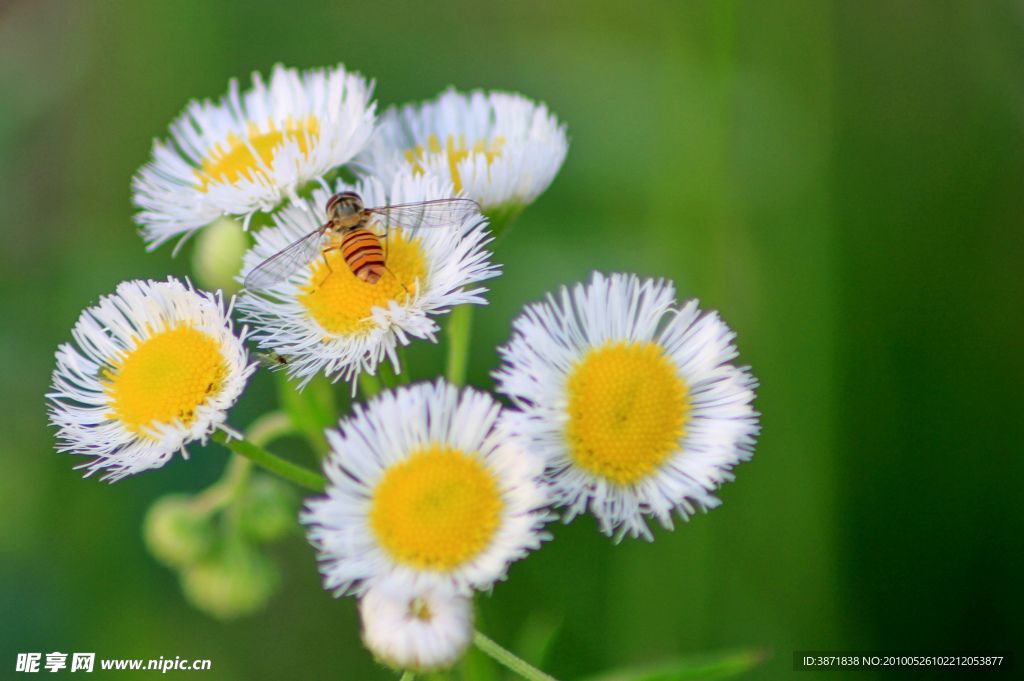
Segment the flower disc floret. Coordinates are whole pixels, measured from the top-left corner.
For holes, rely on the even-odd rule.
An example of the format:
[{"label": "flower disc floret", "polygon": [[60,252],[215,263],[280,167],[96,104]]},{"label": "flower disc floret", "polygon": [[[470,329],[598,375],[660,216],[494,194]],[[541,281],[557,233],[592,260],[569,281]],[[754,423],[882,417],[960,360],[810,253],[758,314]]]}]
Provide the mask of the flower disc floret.
[{"label": "flower disc floret", "polygon": [[166,424],[178,420],[186,426],[196,419],[196,409],[212,394],[219,392],[229,369],[215,338],[185,324],[159,332],[142,341],[131,351],[122,351],[110,360],[110,366],[101,382],[110,400],[111,411],[105,416],[122,422],[128,430],[141,434],[159,424]]},{"label": "flower disc floret", "polygon": [[493,538],[499,522],[503,504],[495,476],[479,459],[476,453],[467,453],[434,443],[427,449],[413,453],[405,460],[389,468],[373,491],[370,514],[370,524],[375,536],[390,556],[397,561],[422,569],[448,570],[458,566],[479,553]]},{"label": "flower disc floret", "polygon": [[628,343],[611,341],[602,346],[593,348],[573,367],[568,376],[568,420],[566,435],[571,455],[579,467],[619,485],[636,483],[654,472],[673,452],[682,436],[690,407],[686,382],[678,376],[674,363],[666,357],[663,349],[655,343]]}]

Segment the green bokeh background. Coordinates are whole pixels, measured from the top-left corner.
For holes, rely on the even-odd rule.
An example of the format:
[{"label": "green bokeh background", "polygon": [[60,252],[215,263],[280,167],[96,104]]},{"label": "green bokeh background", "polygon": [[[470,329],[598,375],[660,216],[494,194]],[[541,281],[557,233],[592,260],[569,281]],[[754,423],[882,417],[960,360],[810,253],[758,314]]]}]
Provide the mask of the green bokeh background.
[{"label": "green bokeh background", "polygon": [[[542,621],[562,622],[545,667],[566,681],[609,668],[711,649],[768,646],[774,655],[751,679],[790,678],[792,650],[1018,650],[1023,639],[1024,469],[1020,432],[1024,390],[1024,7],[1018,2],[857,1],[637,2],[270,2],[25,0],[0,4],[0,597],[0,677],[12,676],[17,652],[96,652],[99,658],[211,658],[203,679],[389,679],[360,646],[353,600],[335,600],[321,588],[312,550],[298,535],[274,547],[285,585],[262,614],[225,625],[186,606],[173,575],[146,555],[139,532],[144,511],[162,493],[200,490],[218,477],[228,455],[218,444],[113,486],[81,478],[70,457],[55,454],[43,404],[56,351],[81,311],[125,279],[188,274],[189,257],[145,253],[131,221],[129,179],[190,98],[221,96],[228,80],[281,63],[302,68],[342,63],[375,79],[380,106],[432,97],[447,86],[514,90],[546,102],[568,126],[572,144],[562,172],[495,250],[505,270],[477,317],[469,379],[484,388],[520,306],[598,269],[672,278],[683,297],[697,296],[737,330],[741,358],[759,378],[763,433],[755,456],[720,493],[724,505],[648,542],[627,540],[616,546],[587,519],[554,528],[555,540],[514,568],[482,604],[483,626],[512,648]],[[261,375],[230,417],[241,428],[272,404],[272,381]],[[414,377],[430,377],[443,349],[423,346],[414,350]],[[828,677],[866,679],[904,676],[860,671]]]}]

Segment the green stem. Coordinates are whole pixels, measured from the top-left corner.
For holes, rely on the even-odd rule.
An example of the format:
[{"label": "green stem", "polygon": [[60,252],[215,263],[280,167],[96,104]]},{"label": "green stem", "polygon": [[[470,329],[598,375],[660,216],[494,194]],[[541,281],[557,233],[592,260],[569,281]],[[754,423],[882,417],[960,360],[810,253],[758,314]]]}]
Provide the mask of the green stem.
[{"label": "green stem", "polygon": [[478,631],[474,631],[473,638],[473,644],[482,651],[517,674],[531,681],[556,681],[553,677],[534,667],[501,646]]},{"label": "green stem", "polygon": [[401,677],[399,681],[413,681],[415,675],[411,672],[405,671]]},{"label": "green stem", "polygon": [[[204,512],[214,512],[220,510],[238,495],[238,490],[242,488],[248,479],[253,462],[242,456],[234,454],[220,480],[195,497],[196,508]],[[278,437],[294,432],[290,419],[284,412],[274,411],[263,415],[253,422],[246,431],[246,439],[255,446],[262,447]]]},{"label": "green stem", "polygon": [[292,463],[269,452],[244,439],[233,439],[229,441],[225,432],[218,430],[212,435],[212,439],[224,445],[237,454],[243,456],[266,469],[292,482],[316,491],[321,491],[326,487],[327,481],[322,475]]},{"label": "green stem", "polygon": [[238,455],[232,455],[227,468],[218,481],[194,497],[194,507],[199,513],[211,514],[219,511],[228,505],[236,494],[236,490],[246,482],[253,462]]},{"label": "green stem", "polygon": [[447,327],[448,345],[448,352],[446,376],[449,382],[460,387],[465,384],[468,362],[473,310],[473,305],[463,305],[454,308],[451,312]]},{"label": "green stem", "polygon": [[287,413],[283,411],[273,411],[265,414],[255,420],[246,431],[246,439],[258,447],[264,447],[277,438],[294,433],[295,429]]}]

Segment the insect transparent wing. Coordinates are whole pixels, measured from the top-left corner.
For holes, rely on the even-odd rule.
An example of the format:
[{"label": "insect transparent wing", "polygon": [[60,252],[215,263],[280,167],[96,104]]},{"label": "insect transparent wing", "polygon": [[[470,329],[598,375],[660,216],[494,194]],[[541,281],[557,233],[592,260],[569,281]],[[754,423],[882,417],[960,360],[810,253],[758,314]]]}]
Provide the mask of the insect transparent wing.
[{"label": "insect transparent wing", "polygon": [[255,289],[266,288],[285,279],[301,267],[307,264],[321,250],[325,229],[321,228],[294,242],[263,262],[247,275],[244,282],[244,287],[248,289]]},{"label": "insect transparent wing", "polygon": [[407,229],[444,227],[460,224],[465,220],[482,221],[481,208],[477,202],[467,199],[442,199],[423,202],[371,208],[367,211],[374,215],[378,223],[385,229],[396,227]]}]

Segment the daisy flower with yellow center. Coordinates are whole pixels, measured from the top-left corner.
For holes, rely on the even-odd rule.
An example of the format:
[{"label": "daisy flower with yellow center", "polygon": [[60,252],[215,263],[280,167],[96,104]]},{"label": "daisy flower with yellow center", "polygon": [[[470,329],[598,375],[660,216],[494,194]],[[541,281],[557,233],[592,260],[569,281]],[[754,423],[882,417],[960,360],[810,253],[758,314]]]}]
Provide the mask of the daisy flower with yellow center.
[{"label": "daisy flower with yellow center", "polygon": [[256,365],[248,363],[243,343],[245,330],[238,337],[233,333],[230,313],[219,294],[204,293],[169,277],[167,282],[131,281],[120,283],[114,295],[102,297],[98,305],[84,310],[72,332],[75,344],[64,344],[57,350],[50,410],[50,422],[58,427],[58,451],[96,457],[79,467],[88,469],[87,476],[101,469],[109,470],[103,479],[113,481],[144,470],[161,467],[179,450],[187,457],[186,443],[205,440],[217,428],[232,432],[226,425],[227,412],[242,392]]},{"label": "daisy flower with yellow center", "polygon": [[391,109],[382,116],[378,133],[357,160],[387,181],[403,169],[409,168],[453,185],[455,192],[479,202],[492,222],[505,223],[543,192],[550,184],[564,161],[568,146],[566,131],[546,106],[514,93],[473,91],[467,94],[450,89],[433,101]]},{"label": "daisy flower with yellow center", "polygon": [[449,668],[458,661],[471,643],[473,631],[473,614],[471,598],[440,584],[419,590],[414,590],[394,579],[384,579],[370,587],[360,600],[359,609],[362,626],[362,641],[377,659],[391,667],[417,673],[425,673]]},{"label": "daisy flower with yellow center", "polygon": [[604,533],[654,538],[643,517],[649,514],[670,530],[673,509],[685,520],[698,507],[706,510],[721,503],[710,492],[732,478],[731,467],[750,458],[759,429],[757,412],[751,407],[757,382],[747,368],[729,364],[737,355],[732,332],[714,312],[701,313],[694,299],[678,309],[674,307],[674,287],[669,283],[619,274],[607,277],[595,272],[591,282],[529,307],[513,323],[513,338],[500,351],[505,365],[495,373],[497,391],[508,395],[520,411],[506,411],[506,425],[515,438],[546,461],[546,478],[557,505],[566,506],[566,522],[590,508]]},{"label": "daisy flower with yellow center", "polygon": [[[309,263],[297,263],[291,275],[276,283],[254,291],[244,291],[238,305],[245,319],[255,326],[253,337],[263,347],[286,359],[285,370],[304,383],[321,371],[331,378],[354,381],[362,371],[374,375],[378,364],[388,358],[399,372],[397,346],[409,344],[411,337],[435,341],[439,327],[433,317],[463,304],[486,304],[485,288],[472,285],[500,274],[485,246],[491,239],[482,216],[476,210],[457,214],[455,223],[405,229],[385,226],[374,220],[369,227],[380,239],[387,271],[373,284],[358,277],[346,261],[342,248],[315,252]],[[325,206],[331,194],[317,189],[310,200],[284,209],[275,216],[275,226],[257,232],[255,246],[246,255],[239,281],[268,259],[325,223]],[[396,177],[387,193],[380,182],[371,178],[352,187],[339,183],[336,192],[356,191],[367,208],[450,198],[452,189],[406,172]]]},{"label": "daisy flower with yellow center", "polygon": [[422,383],[383,393],[327,434],[332,451],[324,466],[328,479],[327,496],[311,501],[299,519],[310,527],[308,538],[318,550],[326,588],[340,595],[361,593],[386,578],[418,593],[439,585],[465,595],[472,589],[485,590],[505,575],[508,565],[548,538],[540,530],[548,519],[546,493],[536,480],[542,471],[540,460],[517,447],[498,427],[499,404],[486,394],[469,389],[460,391],[440,380],[435,384]]},{"label": "daisy flower with yellow center", "polygon": [[268,84],[254,72],[251,89],[241,94],[236,80],[231,80],[228,93],[216,104],[208,100],[193,101],[171,125],[171,140],[154,142],[152,158],[133,178],[133,201],[142,210],[135,216],[150,250],[177,236],[186,236],[224,215],[249,217],[256,211],[271,211],[287,199],[295,200],[297,189],[352,159],[370,139],[375,125],[375,104],[370,102],[372,87],[359,74],[346,72],[343,66],[301,72],[276,65]]}]

